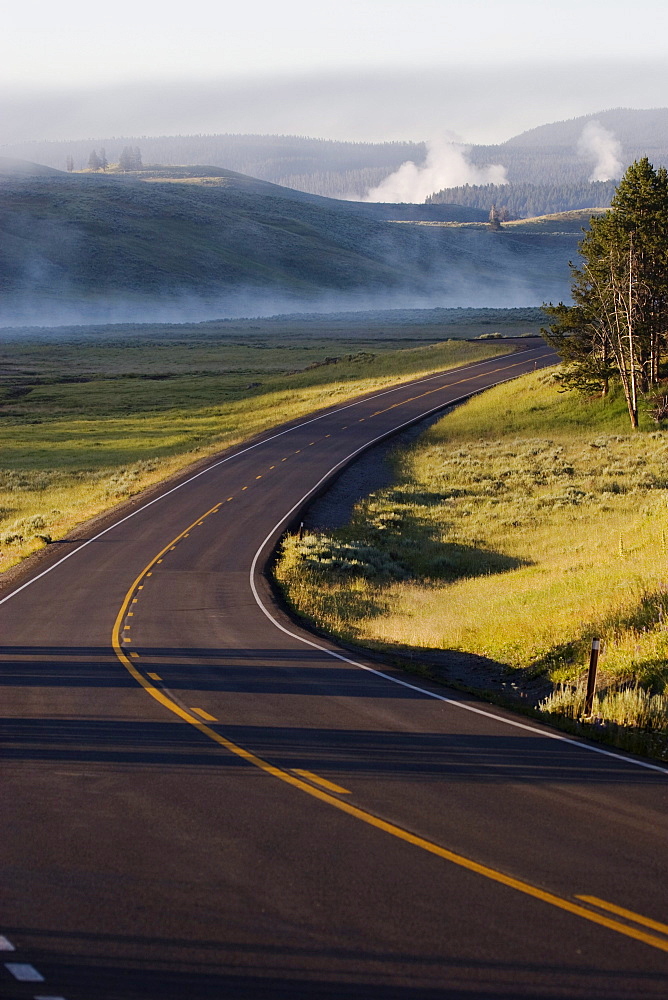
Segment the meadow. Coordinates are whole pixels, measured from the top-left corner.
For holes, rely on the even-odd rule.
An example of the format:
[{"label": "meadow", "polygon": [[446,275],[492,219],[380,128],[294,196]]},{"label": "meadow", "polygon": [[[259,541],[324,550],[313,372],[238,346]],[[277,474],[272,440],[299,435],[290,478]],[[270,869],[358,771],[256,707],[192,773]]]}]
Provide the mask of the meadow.
[{"label": "meadow", "polygon": [[[495,665],[508,695],[539,691],[532,708],[578,731],[597,729],[596,735],[628,746],[628,732],[650,734],[640,748],[668,756],[668,432],[646,419],[640,431],[631,434],[622,398],[587,399],[559,391],[551,373],[540,372],[491,390],[449,413],[411,446],[395,453],[396,483],[365,498],[345,528],[287,538],[275,573],[293,607],[318,626],[342,638],[388,652],[415,650],[439,655],[445,650],[474,654]],[[585,672],[593,637],[602,637],[604,646],[593,720],[582,727]]]},{"label": "meadow", "polygon": [[[370,320],[335,318],[225,322],[180,326],[127,326],[62,330],[2,331],[0,335],[0,570],[5,570],[81,523],[197,461],[282,422],[388,384],[511,350],[510,344],[442,340],[452,331],[445,320],[436,325],[427,319],[392,318],[366,332]],[[469,335],[489,330],[490,314],[485,310],[477,325],[466,311],[454,310],[452,330],[464,326]],[[498,314],[496,325],[527,330],[519,318]]]}]

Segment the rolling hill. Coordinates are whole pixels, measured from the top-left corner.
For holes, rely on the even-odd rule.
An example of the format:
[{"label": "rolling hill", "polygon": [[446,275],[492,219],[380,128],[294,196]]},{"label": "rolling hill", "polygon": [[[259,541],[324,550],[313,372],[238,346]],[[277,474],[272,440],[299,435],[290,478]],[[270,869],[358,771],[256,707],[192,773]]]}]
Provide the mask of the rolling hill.
[{"label": "rolling hill", "polygon": [[306,308],[313,309],[454,305],[529,305],[568,295],[568,259],[574,255],[579,232],[560,236],[508,231],[494,233],[480,223],[459,221],[480,218],[480,212],[437,206],[390,206],[344,203],[298,192],[222,169],[147,171],[139,175],[45,174],[0,166],[0,280],[3,290],[0,318],[2,324],[208,318],[217,316],[256,315]]}]

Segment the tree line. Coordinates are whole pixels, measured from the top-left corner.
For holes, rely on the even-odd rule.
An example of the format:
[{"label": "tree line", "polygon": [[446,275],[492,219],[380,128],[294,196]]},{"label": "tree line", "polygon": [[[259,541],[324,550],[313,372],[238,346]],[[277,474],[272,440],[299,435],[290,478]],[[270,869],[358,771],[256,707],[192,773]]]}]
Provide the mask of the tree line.
[{"label": "tree line", "polygon": [[609,206],[616,188],[615,181],[598,181],[567,184],[509,184],[467,185],[443,189],[427,197],[426,204],[456,204],[488,211],[493,205],[509,219],[518,219],[574,210]]}]

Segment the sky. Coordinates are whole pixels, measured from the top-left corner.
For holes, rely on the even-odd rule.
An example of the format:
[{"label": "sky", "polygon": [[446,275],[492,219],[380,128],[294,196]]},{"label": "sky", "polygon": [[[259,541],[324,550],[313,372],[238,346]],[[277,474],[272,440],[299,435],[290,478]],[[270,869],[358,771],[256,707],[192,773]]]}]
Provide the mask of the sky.
[{"label": "sky", "polygon": [[465,142],[498,142],[535,125],[616,107],[655,107],[668,105],[667,7],[664,0],[607,0],[486,0],[342,0],[326,5],[301,0],[226,2],[219,0],[117,0],[107,5],[85,0],[23,0],[5,7],[0,42],[0,143],[49,138],[56,139],[207,132],[247,132],[295,134],[370,141],[455,137]]}]

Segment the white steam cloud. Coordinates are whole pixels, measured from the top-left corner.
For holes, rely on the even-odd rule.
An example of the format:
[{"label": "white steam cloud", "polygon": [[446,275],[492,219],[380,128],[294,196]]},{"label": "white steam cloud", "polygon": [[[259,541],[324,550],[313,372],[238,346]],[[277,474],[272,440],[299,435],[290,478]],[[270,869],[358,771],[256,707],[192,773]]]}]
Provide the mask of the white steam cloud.
[{"label": "white steam cloud", "polygon": [[620,178],[622,173],[621,152],[621,145],[612,132],[603,126],[597,121],[590,121],[584,128],[578,143],[578,153],[585,158],[596,160],[595,165],[589,179],[591,181],[606,181]]},{"label": "white steam cloud", "polygon": [[364,200],[368,202],[403,203],[423,203],[428,196],[444,188],[467,185],[507,184],[506,168],[498,163],[481,167],[471,164],[467,159],[468,147],[452,142],[432,141],[427,144],[427,155],[424,163],[418,166],[414,161],[407,161],[376,187],[369,190]]}]

